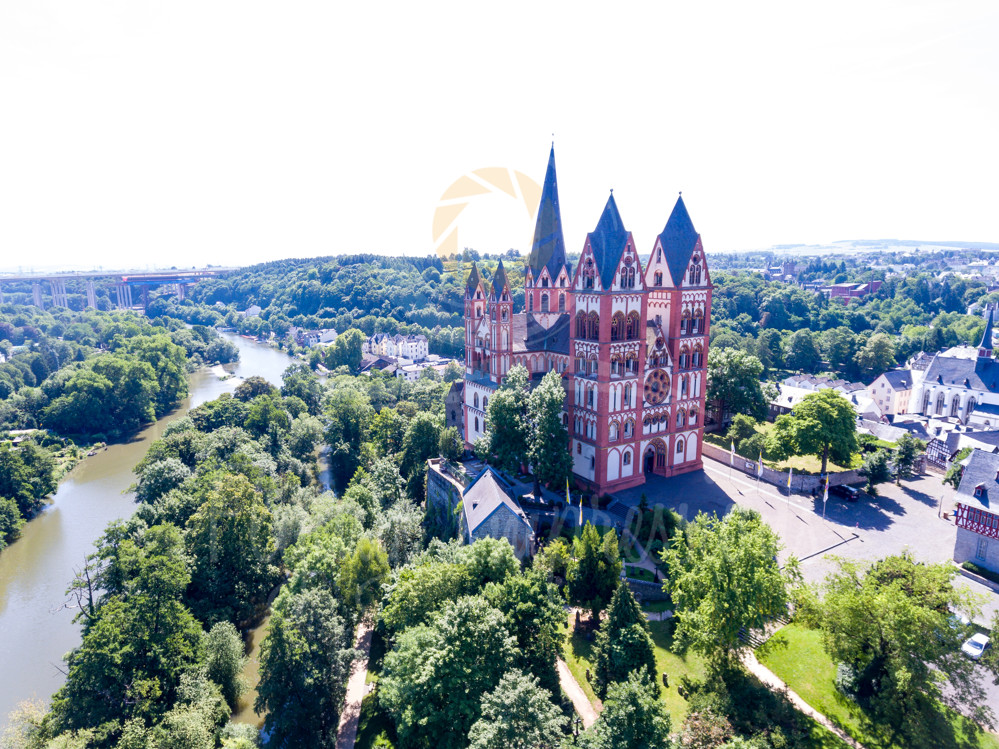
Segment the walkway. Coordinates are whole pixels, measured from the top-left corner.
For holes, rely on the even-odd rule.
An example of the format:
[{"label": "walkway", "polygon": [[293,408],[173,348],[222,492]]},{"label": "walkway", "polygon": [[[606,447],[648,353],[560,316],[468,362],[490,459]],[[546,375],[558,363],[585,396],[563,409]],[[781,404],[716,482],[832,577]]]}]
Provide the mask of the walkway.
[{"label": "walkway", "polygon": [[742,657],[742,661],[749,671],[758,678],[773,691],[784,691],[789,699],[799,711],[810,717],[829,730],[854,749],[866,749],[863,745],[856,741],[836,726],[824,715],[817,711],[809,705],[795,692],[789,689],[785,683],[771,671],[760,663],[752,651],[746,650]]},{"label": "walkway", "polygon": [[585,728],[589,728],[596,721],[598,714],[582,689],[563,660],[560,657],[557,661],[557,670],[561,688],[570,699]]},{"label": "walkway", "polygon": [[348,682],[345,703],[340,720],[336,749],[353,749],[357,733],[361,709],[361,704],[368,691],[366,682],[368,665],[372,636],[372,622],[368,619],[364,619],[358,626],[355,648],[362,654],[352,664],[351,675]]}]

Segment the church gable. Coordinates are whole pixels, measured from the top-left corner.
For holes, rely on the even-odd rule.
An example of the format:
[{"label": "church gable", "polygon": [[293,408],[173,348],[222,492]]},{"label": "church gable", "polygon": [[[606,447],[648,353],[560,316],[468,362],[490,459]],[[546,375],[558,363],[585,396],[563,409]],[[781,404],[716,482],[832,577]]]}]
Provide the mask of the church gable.
[{"label": "church gable", "polygon": [[674,288],[676,284],[671,275],[668,263],[666,262],[661,238],[657,237],[655,244],[647,262],[644,275],[646,288],[653,290],[660,288]]},{"label": "church gable", "polygon": [[629,231],[624,249],[614,272],[612,290],[641,290],[644,286],[642,265],[631,234]]},{"label": "church gable", "polygon": [[601,281],[599,270],[595,260],[592,246],[588,237],[584,247],[576,272],[573,284],[577,291],[602,291],[603,287]]},{"label": "church gable", "polygon": [[682,287],[701,287],[711,285],[705,256],[699,236],[689,259],[679,279],[678,285]]}]

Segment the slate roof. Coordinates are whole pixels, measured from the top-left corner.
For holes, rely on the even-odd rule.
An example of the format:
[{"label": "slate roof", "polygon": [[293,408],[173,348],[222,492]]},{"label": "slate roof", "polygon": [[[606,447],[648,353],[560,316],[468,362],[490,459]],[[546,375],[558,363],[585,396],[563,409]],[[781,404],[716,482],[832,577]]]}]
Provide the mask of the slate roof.
[{"label": "slate roof", "polygon": [[911,372],[905,370],[891,370],[886,372],[882,375],[887,381],[890,386],[895,390],[907,390],[911,388],[912,382]]},{"label": "slate roof", "polygon": [[570,325],[570,316],[567,312],[560,315],[550,328],[546,329],[537,323],[533,315],[528,315],[526,321],[526,330],[525,351],[548,351],[568,355],[569,351]]},{"label": "slate roof", "polygon": [[499,300],[503,289],[508,283],[502,260],[500,260],[492,280],[491,288],[491,299],[497,301]]},{"label": "slate roof", "polygon": [[688,265],[699,236],[693,225],[681,196],[677,201],[663,231],[659,236],[672,281],[675,286],[679,286]]},{"label": "slate roof", "polygon": [[[966,504],[979,507],[995,512],[999,502],[999,482],[996,477],[999,472],[999,454],[987,453],[976,449],[971,455],[963,471],[961,482],[957,491],[956,498]],[[983,485],[983,490],[979,496],[975,497],[975,490],[978,485]],[[991,500],[996,500],[997,504],[993,505]]]},{"label": "slate roof", "polygon": [[474,533],[485,521],[497,511],[504,510],[512,513],[521,519],[525,524],[530,525],[523,511],[508,493],[506,484],[491,468],[487,467],[464,491],[462,501],[466,522],[470,533]]},{"label": "slate roof", "polygon": [[511,318],[512,326],[512,349],[516,352],[523,352],[528,350],[526,346],[526,340],[528,336],[528,317],[527,313],[522,312],[520,313],[514,313]]},{"label": "slate roof", "polygon": [[924,382],[929,385],[939,384],[995,393],[999,393],[999,363],[995,359],[977,357],[973,359],[936,355],[926,371]]},{"label": "slate roof", "polygon": [[979,346],[980,349],[984,349],[991,350],[993,347],[993,313],[992,309],[988,309],[985,316],[986,322],[986,326],[983,332],[983,336]]},{"label": "slate roof", "polygon": [[613,193],[611,193],[597,226],[588,236],[603,289],[607,290],[611,288],[616,271],[628,237],[628,232],[625,228],[617,208]]},{"label": "slate roof", "polygon": [[978,403],[972,411],[972,415],[999,416],[999,405],[995,404]]},{"label": "slate roof", "polygon": [[468,277],[466,287],[470,292],[474,292],[475,289],[481,281],[481,277],[476,264],[473,260],[471,271]]},{"label": "slate roof", "polygon": [[532,248],[528,261],[528,267],[532,270],[535,280],[539,277],[543,268],[547,267],[551,278],[555,279],[561,267],[566,264],[566,252],[559,206],[554,150],[552,145],[537,216]]}]

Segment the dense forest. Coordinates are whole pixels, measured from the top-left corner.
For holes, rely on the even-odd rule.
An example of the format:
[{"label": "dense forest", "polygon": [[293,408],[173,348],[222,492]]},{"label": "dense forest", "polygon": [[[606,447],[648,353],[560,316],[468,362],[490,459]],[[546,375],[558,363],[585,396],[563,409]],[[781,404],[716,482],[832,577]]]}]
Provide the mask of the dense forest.
[{"label": "dense forest", "polygon": [[[0,550],[17,536],[24,522],[36,514],[63,474],[86,452],[73,441],[87,444],[125,437],[179,405],[188,392],[187,372],[204,363],[232,361],[239,352],[213,330],[198,326],[189,329],[180,320],[163,317],[152,323],[130,312],[115,312],[54,310],[45,312],[33,307],[0,306],[0,424]],[[46,429],[15,440],[9,439],[9,431]]]}]

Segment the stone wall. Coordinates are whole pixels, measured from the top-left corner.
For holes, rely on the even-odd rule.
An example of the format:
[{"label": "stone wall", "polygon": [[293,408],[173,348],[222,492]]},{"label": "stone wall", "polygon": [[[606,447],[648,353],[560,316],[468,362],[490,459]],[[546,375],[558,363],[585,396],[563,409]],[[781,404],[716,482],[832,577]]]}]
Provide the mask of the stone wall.
[{"label": "stone wall", "polygon": [[[968,529],[958,527],[957,531],[953,558],[958,564],[969,561],[984,568],[999,572],[999,540],[991,539],[980,535]],[[978,557],[978,544],[979,540],[985,541],[985,560]]]},{"label": "stone wall", "polygon": [[[822,479],[816,475],[796,474],[792,476],[792,491],[808,494],[815,490],[822,490]],[[866,481],[857,470],[850,470],[830,473],[830,486],[859,483]],[[726,466],[730,465],[730,451],[704,441],[702,448],[703,456],[714,460]],[[746,459],[736,453],[732,468],[754,479],[757,477],[757,465],[756,461]],[[777,471],[765,466],[761,480],[766,483],[783,488],[787,488],[787,472]]]},{"label": "stone wall", "polygon": [[522,560],[530,556],[533,545],[533,530],[527,523],[504,506],[491,514],[475,531],[472,535],[472,541],[487,537],[499,539],[507,539],[514,548],[515,553],[518,559]]},{"label": "stone wall", "polygon": [[668,600],[669,596],[663,589],[663,584],[644,581],[631,578],[626,578],[627,583],[638,601],[661,601]]}]

